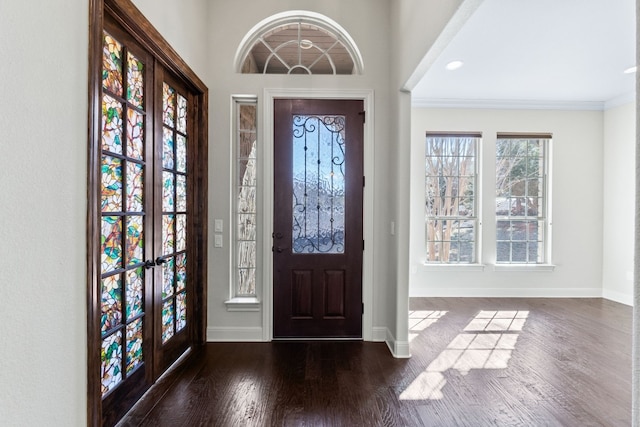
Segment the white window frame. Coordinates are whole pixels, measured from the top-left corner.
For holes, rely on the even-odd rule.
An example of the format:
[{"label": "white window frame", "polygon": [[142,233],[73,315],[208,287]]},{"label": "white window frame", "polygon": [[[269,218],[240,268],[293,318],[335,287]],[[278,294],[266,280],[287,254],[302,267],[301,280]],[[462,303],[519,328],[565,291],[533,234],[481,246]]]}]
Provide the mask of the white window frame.
[{"label": "white window frame", "polygon": [[[493,239],[495,243],[495,270],[513,271],[518,270],[528,271],[529,270],[551,271],[555,268],[551,262],[551,232],[552,228],[551,211],[551,156],[553,135],[549,133],[498,133],[496,140],[496,150],[494,154],[496,159],[496,167],[494,172],[496,176],[496,192],[497,188],[497,155],[498,141],[506,139],[535,139],[543,141],[543,169],[539,177],[542,181],[542,194],[541,201],[542,207],[537,209],[539,213],[534,217],[528,214],[522,215],[498,215],[497,206],[500,201],[496,198],[495,205],[495,214],[496,230]],[[539,221],[543,227],[540,247],[544,253],[541,258],[535,262],[505,261],[498,261],[498,222],[507,220],[522,221]],[[532,242],[528,239],[524,240],[527,246]]]},{"label": "white window frame", "polygon": [[[260,199],[259,190],[260,186],[259,179],[259,162],[260,144],[258,136],[258,97],[253,95],[233,95],[231,109],[232,117],[232,134],[231,139],[232,143],[231,156],[231,182],[230,243],[230,297],[225,303],[228,311],[260,311],[260,301],[258,297],[258,293],[261,286],[261,274],[260,270],[261,248],[260,236],[262,232],[259,220]],[[255,228],[255,257],[253,261],[254,269],[254,292],[249,294],[239,292],[240,279],[239,254],[239,219],[238,203],[241,185],[239,181],[240,161],[245,159],[240,157],[240,145],[241,133],[248,131],[240,128],[240,106],[252,105],[256,108],[255,122],[255,145],[252,151],[255,156],[254,160],[255,174],[255,209],[253,221]]]},{"label": "white window frame", "polygon": [[[427,212],[425,207],[425,246],[424,250],[425,256],[425,265],[430,267],[463,268],[476,268],[482,265],[482,237],[481,202],[482,198],[481,185],[481,179],[480,175],[482,158],[482,134],[479,132],[426,132],[425,145],[425,163],[429,156],[426,145],[429,138],[475,138],[474,157],[473,184],[473,207],[474,215],[470,216],[451,215],[435,217],[430,217]],[[429,242],[426,229],[429,218],[443,219],[448,218],[455,221],[469,220],[475,222],[473,242],[474,240],[473,256],[473,260],[466,262],[443,260],[436,260],[430,261],[428,258],[428,248]],[[427,168],[425,164],[425,196],[426,196],[427,174]],[[429,203],[427,196],[424,202]]]}]

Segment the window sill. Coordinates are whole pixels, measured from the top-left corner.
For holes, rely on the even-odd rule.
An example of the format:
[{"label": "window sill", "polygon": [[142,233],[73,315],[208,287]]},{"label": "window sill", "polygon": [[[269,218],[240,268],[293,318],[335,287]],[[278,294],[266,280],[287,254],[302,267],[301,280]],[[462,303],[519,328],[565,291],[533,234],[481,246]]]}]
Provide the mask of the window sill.
[{"label": "window sill", "polygon": [[506,271],[513,272],[517,271],[530,272],[534,271],[543,272],[549,272],[554,271],[556,265],[550,264],[495,264],[493,268],[495,272],[496,271]]},{"label": "window sill", "polygon": [[422,265],[424,270],[429,271],[464,271],[471,272],[484,271],[485,265],[483,264],[447,264],[423,263]]},{"label": "window sill", "polygon": [[229,299],[225,303],[228,312],[257,312],[261,310],[261,304],[257,297],[237,297]]}]

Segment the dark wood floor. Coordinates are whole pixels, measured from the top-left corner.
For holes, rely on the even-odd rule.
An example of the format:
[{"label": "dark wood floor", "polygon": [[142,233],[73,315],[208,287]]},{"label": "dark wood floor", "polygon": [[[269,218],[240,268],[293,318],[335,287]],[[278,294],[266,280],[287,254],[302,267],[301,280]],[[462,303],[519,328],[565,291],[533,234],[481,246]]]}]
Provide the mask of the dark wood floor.
[{"label": "dark wood floor", "polygon": [[631,421],[631,308],[602,299],[552,299],[418,298],[410,302],[411,359],[394,359],[385,344],[364,342],[211,343],[192,355],[190,361],[163,380],[173,384],[166,393],[150,392],[120,425],[172,426],[548,426],[629,426]]}]

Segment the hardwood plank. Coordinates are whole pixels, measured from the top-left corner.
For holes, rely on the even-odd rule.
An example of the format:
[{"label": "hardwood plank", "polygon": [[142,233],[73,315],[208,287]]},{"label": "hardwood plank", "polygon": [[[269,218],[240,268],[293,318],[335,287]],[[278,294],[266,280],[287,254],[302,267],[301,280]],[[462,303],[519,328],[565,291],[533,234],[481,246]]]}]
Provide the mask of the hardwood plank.
[{"label": "hardwood plank", "polygon": [[[435,312],[434,322],[412,322],[416,335],[411,344],[412,359],[393,359],[384,343],[358,342],[329,342],[209,343],[194,355],[169,390],[160,396],[152,408],[134,408],[122,425],[173,426],[337,426],[625,426],[631,423],[631,307],[599,299],[559,299],[421,298],[410,300],[410,308],[425,315]],[[479,330],[477,317],[480,312],[512,313],[519,310],[528,312],[521,329],[509,330]],[[440,396],[420,396],[427,387],[418,380],[438,376],[441,380]],[[406,394],[412,390],[416,393],[410,400]]]}]

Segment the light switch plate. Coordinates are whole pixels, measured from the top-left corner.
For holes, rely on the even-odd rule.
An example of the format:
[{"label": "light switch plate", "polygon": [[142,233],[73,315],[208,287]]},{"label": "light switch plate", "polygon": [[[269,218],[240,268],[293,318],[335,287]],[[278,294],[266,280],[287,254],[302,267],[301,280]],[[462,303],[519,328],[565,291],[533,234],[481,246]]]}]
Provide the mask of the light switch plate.
[{"label": "light switch plate", "polygon": [[222,246],[222,236],[221,234],[218,234],[214,235],[214,247],[219,248],[223,247]]},{"label": "light switch plate", "polygon": [[223,232],[223,220],[221,219],[215,219],[214,222],[214,232],[218,232],[219,233]]}]

